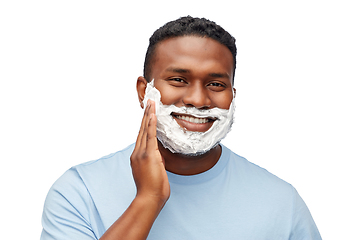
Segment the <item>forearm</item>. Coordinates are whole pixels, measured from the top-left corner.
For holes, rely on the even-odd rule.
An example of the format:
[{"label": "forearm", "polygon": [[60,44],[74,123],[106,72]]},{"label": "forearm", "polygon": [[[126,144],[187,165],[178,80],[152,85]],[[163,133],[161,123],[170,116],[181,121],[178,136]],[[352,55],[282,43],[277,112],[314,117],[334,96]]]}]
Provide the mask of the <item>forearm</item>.
[{"label": "forearm", "polygon": [[128,208],[119,218],[104,234],[99,240],[119,240],[123,239],[130,240],[135,240],[146,239],[154,222],[161,210],[165,203],[166,202],[159,201],[155,199],[137,196],[133,201]]}]

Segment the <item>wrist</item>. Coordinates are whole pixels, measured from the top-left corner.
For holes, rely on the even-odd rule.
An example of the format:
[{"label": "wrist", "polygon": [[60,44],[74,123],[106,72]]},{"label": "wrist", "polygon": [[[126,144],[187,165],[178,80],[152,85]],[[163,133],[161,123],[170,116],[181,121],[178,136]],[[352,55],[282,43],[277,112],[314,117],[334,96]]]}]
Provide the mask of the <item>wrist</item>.
[{"label": "wrist", "polygon": [[135,199],[132,201],[147,208],[150,208],[157,209],[160,211],[166,203],[169,197],[165,196],[162,196],[154,194],[137,193]]}]

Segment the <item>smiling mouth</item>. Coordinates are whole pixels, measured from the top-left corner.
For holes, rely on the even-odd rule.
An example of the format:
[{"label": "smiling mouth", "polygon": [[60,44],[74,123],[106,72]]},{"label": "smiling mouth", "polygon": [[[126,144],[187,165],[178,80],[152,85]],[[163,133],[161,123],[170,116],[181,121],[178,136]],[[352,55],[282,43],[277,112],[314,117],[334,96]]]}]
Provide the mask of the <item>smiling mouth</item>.
[{"label": "smiling mouth", "polygon": [[211,117],[205,118],[200,118],[189,115],[185,115],[181,114],[171,113],[172,116],[178,119],[186,121],[192,123],[199,124],[203,124],[213,122],[217,119],[215,118],[209,118]]}]

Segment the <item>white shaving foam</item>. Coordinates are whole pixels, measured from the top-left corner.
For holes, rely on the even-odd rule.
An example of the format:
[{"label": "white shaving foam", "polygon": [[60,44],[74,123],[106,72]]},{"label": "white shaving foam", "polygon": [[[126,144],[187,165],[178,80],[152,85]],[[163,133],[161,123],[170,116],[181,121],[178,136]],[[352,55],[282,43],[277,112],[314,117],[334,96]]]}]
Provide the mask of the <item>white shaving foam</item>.
[{"label": "white shaving foam", "polygon": [[[233,123],[235,107],[234,99],[231,104],[229,110],[225,109],[216,108],[201,110],[194,107],[177,107],[174,105],[163,105],[161,101],[161,94],[154,86],[154,79],[151,82],[147,84],[145,96],[143,103],[146,109],[147,100],[149,99],[155,102],[157,121],[157,137],[164,147],[175,153],[179,153],[187,155],[200,155],[210,150],[218,144],[227,134],[231,129]],[[189,131],[181,127],[171,115],[172,112],[183,114],[188,114],[200,118],[215,118],[217,119],[209,130],[205,132],[195,132]]]}]

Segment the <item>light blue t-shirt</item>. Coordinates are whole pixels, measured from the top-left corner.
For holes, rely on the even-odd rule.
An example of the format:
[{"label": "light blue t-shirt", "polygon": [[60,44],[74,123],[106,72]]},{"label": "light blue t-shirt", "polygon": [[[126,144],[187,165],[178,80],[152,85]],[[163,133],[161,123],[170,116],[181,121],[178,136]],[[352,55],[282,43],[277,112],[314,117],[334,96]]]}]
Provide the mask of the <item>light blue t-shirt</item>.
[{"label": "light blue t-shirt", "polygon": [[[160,240],[179,239],[206,239],[279,240],[317,240],[322,239],[308,209],[301,198],[292,186],[263,169],[249,162],[231,151],[222,144],[222,154],[217,164],[209,170],[201,174],[190,176],[178,175],[168,172],[168,176],[171,189],[171,196],[156,220],[149,234],[148,239]],[[118,219],[131,203],[135,196],[136,190],[130,165],[130,157],[134,144],[123,150],[100,159],[79,165],[70,169],[54,183],[48,194],[45,203],[42,222],[43,226],[42,240],[78,239],[85,240],[99,239],[106,230]]]}]

